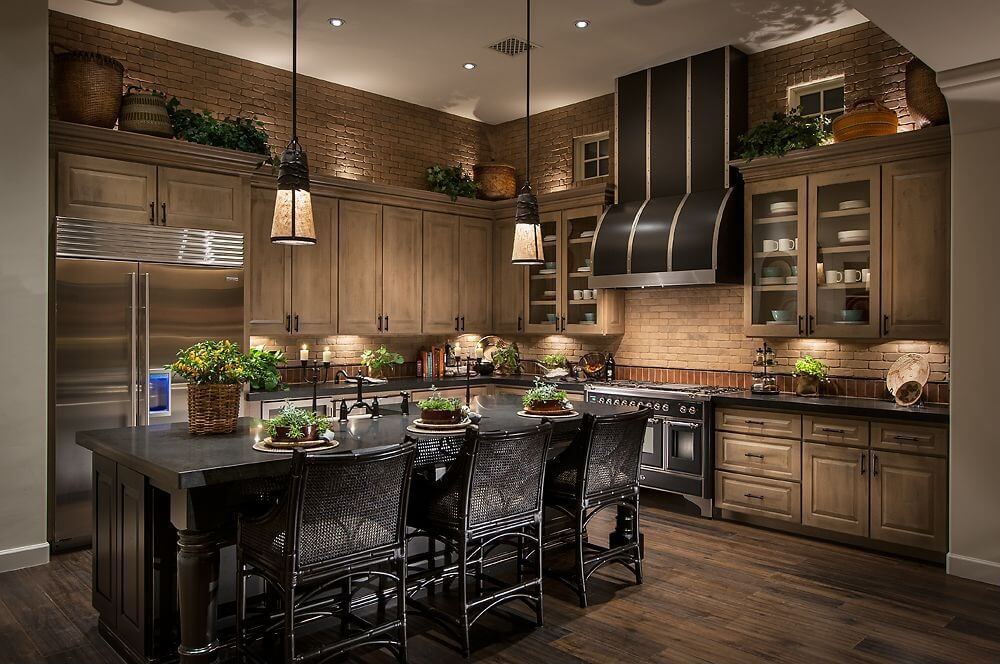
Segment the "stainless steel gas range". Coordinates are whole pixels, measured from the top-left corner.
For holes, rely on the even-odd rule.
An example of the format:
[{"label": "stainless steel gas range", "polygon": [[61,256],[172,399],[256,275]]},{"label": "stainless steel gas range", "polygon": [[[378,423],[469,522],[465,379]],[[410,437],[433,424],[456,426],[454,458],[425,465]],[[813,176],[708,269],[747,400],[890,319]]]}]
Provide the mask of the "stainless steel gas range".
[{"label": "stainless steel gas range", "polygon": [[641,383],[621,381],[586,384],[586,401],[591,402],[652,408],[653,415],[648,424],[643,448],[640,482],[643,487],[680,494],[700,508],[702,516],[710,517],[712,513],[713,485],[712,395],[739,391],[735,388],[721,388],[699,385]]}]

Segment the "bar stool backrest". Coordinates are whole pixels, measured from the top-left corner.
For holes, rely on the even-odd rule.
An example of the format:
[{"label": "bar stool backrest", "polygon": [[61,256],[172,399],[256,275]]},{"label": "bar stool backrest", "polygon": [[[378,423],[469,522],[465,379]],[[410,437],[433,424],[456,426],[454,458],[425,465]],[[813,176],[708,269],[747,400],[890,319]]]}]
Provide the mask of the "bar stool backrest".
[{"label": "bar stool backrest", "polygon": [[586,457],[584,469],[583,498],[626,489],[638,486],[640,463],[645,430],[652,411],[644,408],[638,411],[607,416],[585,416],[585,422],[581,434],[584,440]]}]

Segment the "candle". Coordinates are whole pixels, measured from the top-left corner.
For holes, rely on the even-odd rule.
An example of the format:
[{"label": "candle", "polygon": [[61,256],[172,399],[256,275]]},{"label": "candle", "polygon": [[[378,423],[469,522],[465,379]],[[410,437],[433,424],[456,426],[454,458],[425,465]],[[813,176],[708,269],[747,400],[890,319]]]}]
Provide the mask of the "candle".
[{"label": "candle", "polygon": [[328,347],[322,352],[322,361],[325,363],[330,363],[332,359],[332,354]]},{"label": "candle", "polygon": [[301,361],[305,362],[309,360],[309,351],[307,346],[303,345],[299,355]]},{"label": "candle", "polygon": [[483,359],[484,357],[484,351],[482,347],[477,345],[476,351],[476,355],[477,359]]}]

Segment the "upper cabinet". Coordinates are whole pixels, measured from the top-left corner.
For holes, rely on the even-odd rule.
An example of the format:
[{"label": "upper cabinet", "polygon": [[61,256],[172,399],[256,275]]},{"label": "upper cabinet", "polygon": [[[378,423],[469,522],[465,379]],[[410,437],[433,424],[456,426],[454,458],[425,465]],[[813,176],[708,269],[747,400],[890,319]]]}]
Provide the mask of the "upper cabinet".
[{"label": "upper cabinet", "polygon": [[200,172],[173,168],[159,167],[157,178],[160,224],[175,227],[238,232],[242,232],[246,201],[246,196],[241,178],[237,176]]},{"label": "upper cabinet", "polygon": [[524,320],[525,266],[511,264],[515,223],[512,217],[493,225],[493,260],[492,315],[494,332],[498,334],[512,334],[524,331]]},{"label": "upper cabinet", "polygon": [[381,309],[382,301],[382,207],[376,204],[341,200],[339,208],[339,246],[337,266],[339,270],[339,332],[343,334],[355,334],[372,335],[381,333],[383,325]]},{"label": "upper cabinet", "polygon": [[459,304],[460,326],[462,331],[484,334],[492,330],[492,308],[491,303],[492,281],[492,224],[491,220],[461,217],[459,228],[460,262],[459,279]]},{"label": "upper cabinet", "polygon": [[419,334],[421,330],[422,279],[423,263],[423,231],[421,210],[383,206],[382,244],[382,296],[383,334]]},{"label": "upper cabinet", "polygon": [[459,241],[459,215],[425,212],[423,216],[423,283],[422,306],[422,331],[426,334],[445,334],[461,331],[461,317],[459,311],[460,248]]}]

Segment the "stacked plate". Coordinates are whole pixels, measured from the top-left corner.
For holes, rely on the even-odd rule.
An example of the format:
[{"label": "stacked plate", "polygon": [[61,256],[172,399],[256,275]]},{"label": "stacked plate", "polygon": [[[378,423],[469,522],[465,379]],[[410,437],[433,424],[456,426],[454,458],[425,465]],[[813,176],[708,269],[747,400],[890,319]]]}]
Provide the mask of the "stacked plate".
[{"label": "stacked plate", "polygon": [[838,241],[842,244],[867,243],[870,239],[870,231],[866,229],[861,230],[851,230],[841,231],[837,233]]},{"label": "stacked plate", "polygon": [[543,237],[543,241],[546,242],[553,242],[557,240],[557,236],[555,235],[548,235]]},{"label": "stacked plate", "polygon": [[864,200],[858,199],[853,199],[849,200],[841,201],[838,205],[839,210],[847,210],[858,209],[868,207],[868,202]]},{"label": "stacked plate", "polygon": [[776,215],[793,214],[797,212],[797,201],[781,201],[770,204],[770,210],[771,214]]},{"label": "stacked plate", "polygon": [[593,237],[595,231],[589,230],[588,231],[584,231],[580,233],[580,238],[589,238]]},{"label": "stacked plate", "polygon": [[784,285],[786,282],[786,277],[759,277],[759,285]]}]

